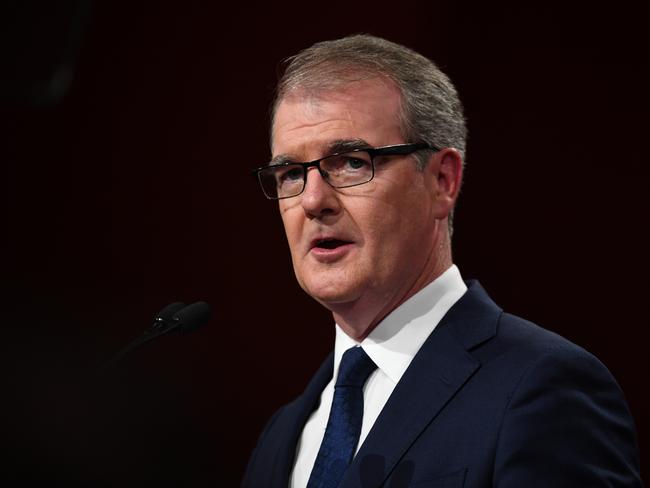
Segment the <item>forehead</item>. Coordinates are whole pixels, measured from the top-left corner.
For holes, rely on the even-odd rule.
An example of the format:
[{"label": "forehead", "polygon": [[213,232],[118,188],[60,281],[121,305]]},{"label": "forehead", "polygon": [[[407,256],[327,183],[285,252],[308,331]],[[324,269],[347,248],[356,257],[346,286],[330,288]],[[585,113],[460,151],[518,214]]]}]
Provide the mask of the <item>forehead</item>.
[{"label": "forehead", "polygon": [[374,78],[349,83],[338,88],[318,91],[297,88],[288,93],[278,104],[273,122],[271,143],[273,156],[288,155],[301,158],[316,157],[334,141],[361,139],[374,146],[403,143],[401,127],[401,95],[397,87],[389,80]]}]

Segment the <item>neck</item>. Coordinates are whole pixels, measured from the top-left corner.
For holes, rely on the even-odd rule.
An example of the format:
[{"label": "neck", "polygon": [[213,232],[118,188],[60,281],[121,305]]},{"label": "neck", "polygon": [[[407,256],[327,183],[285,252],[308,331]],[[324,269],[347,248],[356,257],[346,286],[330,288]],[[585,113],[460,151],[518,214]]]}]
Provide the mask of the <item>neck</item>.
[{"label": "neck", "polygon": [[450,237],[446,236],[432,250],[427,261],[419,274],[400,286],[389,289],[384,292],[370,296],[365,296],[353,302],[341,304],[331,307],[335,321],[347,335],[356,341],[360,342],[390,313],[445,272],[453,263],[451,253]]}]

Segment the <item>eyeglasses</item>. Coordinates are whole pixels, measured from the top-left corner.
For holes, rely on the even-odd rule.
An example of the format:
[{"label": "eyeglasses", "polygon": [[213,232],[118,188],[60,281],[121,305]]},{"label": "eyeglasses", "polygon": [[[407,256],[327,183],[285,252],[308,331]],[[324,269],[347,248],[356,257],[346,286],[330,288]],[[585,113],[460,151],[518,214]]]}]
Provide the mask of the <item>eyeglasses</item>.
[{"label": "eyeglasses", "polygon": [[426,143],[415,143],[394,145],[376,148],[363,148],[334,154],[309,162],[282,162],[258,168],[252,171],[257,176],[265,196],[269,199],[282,199],[297,196],[303,192],[306,184],[307,176],[307,170],[311,167],[316,167],[324,180],[334,188],[344,188],[356,186],[367,183],[373,179],[375,171],[374,157],[379,156],[407,155],[423,149],[438,151],[438,149]]}]

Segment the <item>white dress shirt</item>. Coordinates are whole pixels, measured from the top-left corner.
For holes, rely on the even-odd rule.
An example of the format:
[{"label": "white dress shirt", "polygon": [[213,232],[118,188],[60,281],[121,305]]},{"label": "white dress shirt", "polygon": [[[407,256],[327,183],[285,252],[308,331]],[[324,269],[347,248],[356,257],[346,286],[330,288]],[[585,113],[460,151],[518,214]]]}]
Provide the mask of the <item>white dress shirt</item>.
[{"label": "white dress shirt", "polygon": [[355,454],[361,446],[395,387],[422,345],[454,303],[466,292],[467,288],[456,265],[452,266],[431,283],[414,295],[383,319],[360,344],[344,333],[336,323],[333,377],[322,392],[319,405],[307,421],[303,430],[296,449],[296,458],[290,481],[290,488],[304,488],[307,484],[325,432],[333,398],[335,380],[343,353],[351,347],[360,345],[378,367],[369,377],[363,388],[364,400],[364,413],[359,441]]}]

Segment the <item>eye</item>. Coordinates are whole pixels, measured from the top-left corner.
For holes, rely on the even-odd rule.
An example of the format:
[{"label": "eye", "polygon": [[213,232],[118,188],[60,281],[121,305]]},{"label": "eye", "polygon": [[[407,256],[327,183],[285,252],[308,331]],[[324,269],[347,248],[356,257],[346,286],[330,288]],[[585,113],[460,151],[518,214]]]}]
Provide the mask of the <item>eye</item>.
[{"label": "eye", "polygon": [[366,152],[360,151],[331,156],[321,161],[321,168],[331,173],[357,172],[369,168],[371,164],[369,155]]},{"label": "eye", "polygon": [[304,179],[303,178],[303,172],[302,167],[296,166],[289,166],[277,170],[276,177],[279,183],[289,183]]},{"label": "eye", "polygon": [[350,157],[346,158],[346,165],[351,169],[352,169],[356,170],[361,169],[368,164],[368,162],[359,158]]}]

